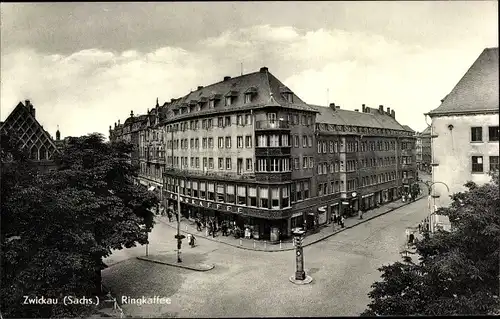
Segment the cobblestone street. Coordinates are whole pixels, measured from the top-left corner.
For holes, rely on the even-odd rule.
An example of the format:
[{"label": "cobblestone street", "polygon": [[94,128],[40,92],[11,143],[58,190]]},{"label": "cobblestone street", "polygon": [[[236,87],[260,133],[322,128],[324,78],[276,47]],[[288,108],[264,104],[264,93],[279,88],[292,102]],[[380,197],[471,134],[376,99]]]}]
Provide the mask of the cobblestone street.
[{"label": "cobblestone street", "polygon": [[[145,255],[145,247],[138,247],[123,251],[107,260],[108,265],[115,264],[102,272],[104,282],[115,294],[136,297],[155,295],[172,299],[172,305],[122,305],[126,315],[146,317],[164,316],[197,317],[286,316],[356,316],[365,309],[371,284],[379,278],[378,266],[398,260],[400,249],[405,239],[405,227],[416,225],[427,213],[424,199],[344,231],[304,249],[306,272],[314,278],[313,284],[305,286],[294,286],[287,278],[295,272],[295,257],[293,252],[287,251],[273,253],[241,249],[198,237],[198,247],[192,248],[183,244],[183,252],[194,256],[200,261],[216,264],[215,269],[207,272],[198,272],[126,258]],[[149,254],[175,254],[174,229],[163,224],[157,224],[150,238],[158,243],[149,245]]]}]

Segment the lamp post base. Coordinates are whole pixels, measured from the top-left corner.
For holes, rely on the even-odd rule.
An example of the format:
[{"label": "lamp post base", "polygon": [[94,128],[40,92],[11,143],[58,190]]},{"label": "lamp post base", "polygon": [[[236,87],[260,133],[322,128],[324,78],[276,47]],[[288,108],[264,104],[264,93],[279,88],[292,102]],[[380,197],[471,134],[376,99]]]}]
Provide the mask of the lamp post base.
[{"label": "lamp post base", "polygon": [[310,276],[306,275],[305,276],[304,280],[297,280],[295,275],[289,277],[290,282],[297,285],[303,285],[310,284],[313,280],[314,279]]}]

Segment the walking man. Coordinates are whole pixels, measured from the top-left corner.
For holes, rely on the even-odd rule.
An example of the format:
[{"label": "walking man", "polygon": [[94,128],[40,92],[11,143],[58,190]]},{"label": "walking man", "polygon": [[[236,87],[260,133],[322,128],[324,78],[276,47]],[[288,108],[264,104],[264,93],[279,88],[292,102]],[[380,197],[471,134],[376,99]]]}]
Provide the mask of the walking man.
[{"label": "walking man", "polygon": [[341,216],[341,227],[344,228],[345,226],[344,222],[345,220],[344,216]]},{"label": "walking man", "polygon": [[359,219],[363,219],[363,211],[361,208],[359,211]]}]

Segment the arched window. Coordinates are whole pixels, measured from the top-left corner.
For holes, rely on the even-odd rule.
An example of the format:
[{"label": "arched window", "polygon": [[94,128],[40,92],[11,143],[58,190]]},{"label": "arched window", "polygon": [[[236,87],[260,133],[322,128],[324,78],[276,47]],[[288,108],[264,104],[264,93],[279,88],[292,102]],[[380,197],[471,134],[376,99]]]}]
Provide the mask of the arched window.
[{"label": "arched window", "polygon": [[48,158],[47,149],[43,146],[42,146],[39,151],[40,159],[41,160],[47,160]]},{"label": "arched window", "polygon": [[39,160],[38,154],[39,156],[38,150],[36,146],[32,146],[30,154],[30,158],[34,160]]}]

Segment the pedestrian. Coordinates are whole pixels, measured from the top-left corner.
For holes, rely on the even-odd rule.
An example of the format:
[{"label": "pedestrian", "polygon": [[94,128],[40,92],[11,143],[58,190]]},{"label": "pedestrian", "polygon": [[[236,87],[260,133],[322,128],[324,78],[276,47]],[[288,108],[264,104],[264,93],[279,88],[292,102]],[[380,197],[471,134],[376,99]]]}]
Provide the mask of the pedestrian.
[{"label": "pedestrian", "polygon": [[340,227],[341,225],[341,221],[342,223],[341,217],[339,214],[337,217],[337,222]]},{"label": "pedestrian", "polygon": [[169,222],[172,222],[172,215],[171,211],[168,211],[167,215],[168,215]]},{"label": "pedestrian", "polygon": [[363,211],[361,208],[358,213],[359,213],[359,219],[363,219]]},{"label": "pedestrian", "polygon": [[216,232],[216,225],[214,221],[212,221],[211,225],[212,233],[212,237],[215,238]]},{"label": "pedestrian", "polygon": [[418,224],[418,230],[420,234],[421,232],[421,226],[422,228],[421,223]]},{"label": "pedestrian", "polygon": [[191,243],[191,239],[192,235],[190,234],[187,235],[187,241],[189,245]]},{"label": "pedestrian", "polygon": [[344,228],[345,226],[344,222],[345,220],[344,216],[342,216],[341,219],[341,227]]},{"label": "pedestrian", "polygon": [[197,227],[197,231],[202,231],[201,227],[201,223],[199,219],[197,218],[195,221]]},{"label": "pedestrian", "polygon": [[206,225],[205,230],[206,236],[207,238],[210,234],[210,226],[208,225]]},{"label": "pedestrian", "polygon": [[191,235],[189,243],[192,249],[195,245],[195,239],[196,239],[194,235]]}]

